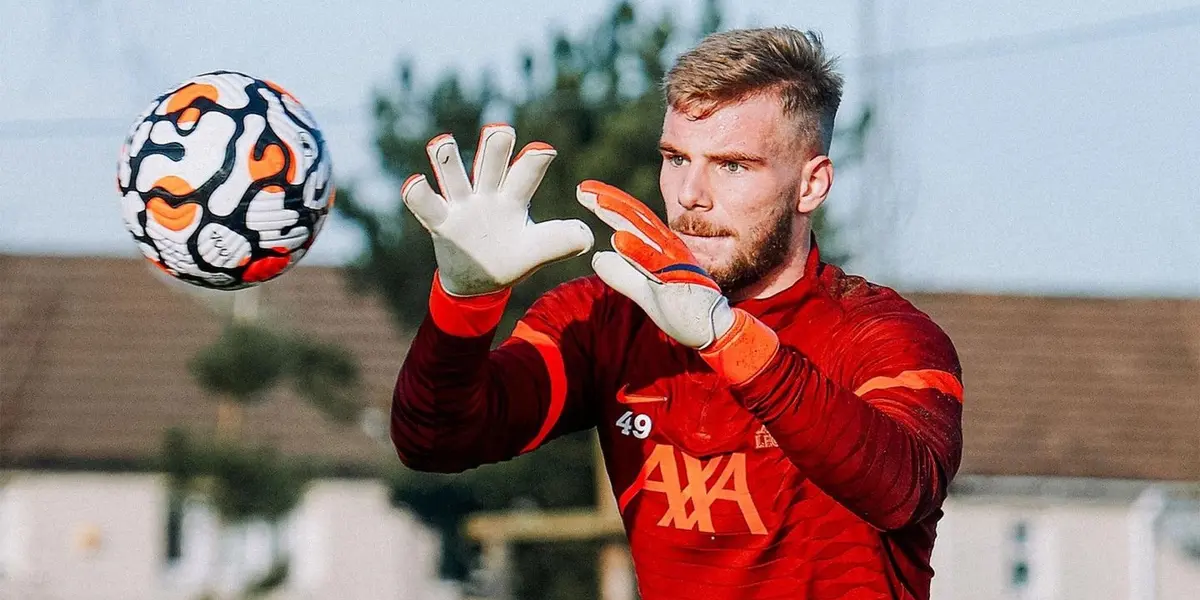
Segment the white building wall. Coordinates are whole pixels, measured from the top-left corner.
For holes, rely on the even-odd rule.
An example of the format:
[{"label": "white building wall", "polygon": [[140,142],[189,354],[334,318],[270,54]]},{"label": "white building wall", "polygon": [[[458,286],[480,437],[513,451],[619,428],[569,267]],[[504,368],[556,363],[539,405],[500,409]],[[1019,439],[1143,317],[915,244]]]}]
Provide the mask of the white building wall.
[{"label": "white building wall", "polygon": [[1160,548],[1157,558],[1158,562],[1157,566],[1158,582],[1157,591],[1159,600],[1189,599],[1200,598],[1200,558],[1187,556],[1177,547],[1166,546]]},{"label": "white building wall", "polygon": [[56,599],[83,598],[98,600],[157,600],[159,568],[164,546],[165,499],[161,478],[150,475],[67,474],[44,474],[33,476],[10,476],[0,490],[4,529],[0,531],[0,547],[4,547],[0,598]]},{"label": "white building wall", "polygon": [[436,578],[440,555],[440,541],[437,534],[422,525],[407,513],[394,510],[389,505],[386,488],[375,481],[327,481],[317,483],[310,488],[295,515],[291,539],[292,568],[286,596],[293,598],[364,600],[382,599],[397,600],[440,600],[456,597],[455,590]]},{"label": "white building wall", "polygon": [[[0,472],[0,600],[189,600],[209,591],[223,592],[232,589],[231,583],[260,575],[269,565],[269,529],[261,524],[222,528],[210,509],[197,505],[185,512],[181,560],[169,565],[166,560],[167,487],[165,478],[152,474],[105,474]],[[460,597],[455,587],[439,580],[437,573],[440,551],[439,536],[405,512],[390,507],[385,486],[376,481],[315,481],[283,528],[281,541],[290,557],[290,579],[269,598],[273,600],[343,599],[348,600],[449,600]]]},{"label": "white building wall", "polygon": [[[1131,502],[1078,499],[989,496],[952,497],[945,504],[945,516],[940,524],[933,559],[935,574],[932,593],[933,600],[1078,600],[1127,599],[1131,597]],[[1195,600],[1200,598],[1200,562],[1186,556],[1160,532],[1156,541],[1155,578],[1158,582],[1155,600]],[[1016,565],[1023,557],[1028,565],[1028,581],[1023,585],[1013,576]],[[1027,525],[1023,552],[1015,534],[1020,523]]]}]

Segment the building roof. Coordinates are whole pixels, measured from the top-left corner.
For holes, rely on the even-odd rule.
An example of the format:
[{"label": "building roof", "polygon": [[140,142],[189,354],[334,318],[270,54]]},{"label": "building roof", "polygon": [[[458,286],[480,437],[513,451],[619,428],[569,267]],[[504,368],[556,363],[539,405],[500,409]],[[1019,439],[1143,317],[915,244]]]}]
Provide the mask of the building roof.
[{"label": "building roof", "polygon": [[[130,464],[157,456],[168,427],[180,426],[205,435],[215,431],[219,402],[194,383],[187,364],[199,349],[216,341],[234,295],[228,292],[207,292],[169,279],[141,259],[81,257],[0,256],[0,467],[25,465]],[[383,416],[405,347],[386,313],[375,301],[350,293],[335,269],[298,267],[278,279],[260,286],[259,313],[261,320],[347,347],[361,363],[363,399],[370,402],[378,421],[374,437],[358,424],[337,425],[283,385],[244,412],[239,429],[242,439],[253,444],[269,443],[288,455],[322,458],[333,466],[362,467],[391,457]]]},{"label": "building roof", "polygon": [[964,456],[961,473],[977,475],[1036,475],[1200,482],[1200,299],[1124,299],[945,294],[912,294],[907,297],[938,322],[954,341],[964,370]]},{"label": "building roof", "polygon": [[[949,332],[964,367],[965,398],[963,474],[1200,481],[1200,299],[1115,299],[920,293],[905,295]],[[216,403],[191,380],[186,362],[219,334],[222,319],[186,286],[172,285],[139,259],[0,256],[0,466],[82,460],[122,462],[156,453],[168,426],[181,425],[212,432],[217,420]],[[365,395],[381,418],[374,440],[359,427],[335,425],[284,388],[246,412],[242,429],[251,439],[273,443],[289,454],[318,456],[348,464],[391,459],[385,418],[391,387],[407,346],[378,302],[349,292],[338,269],[302,266],[262,286],[261,315],[267,322],[287,325],[348,348],[361,361]],[[228,301],[229,293],[207,296]]]}]

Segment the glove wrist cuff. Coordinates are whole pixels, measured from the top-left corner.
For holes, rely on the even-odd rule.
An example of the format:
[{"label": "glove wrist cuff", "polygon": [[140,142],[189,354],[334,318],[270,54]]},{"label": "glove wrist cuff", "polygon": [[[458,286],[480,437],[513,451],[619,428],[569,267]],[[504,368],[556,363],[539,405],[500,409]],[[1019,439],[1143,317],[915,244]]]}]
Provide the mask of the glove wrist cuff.
[{"label": "glove wrist cuff", "polygon": [[714,304],[709,317],[713,327],[713,337],[710,345],[714,344],[728,333],[733,327],[736,321],[736,316],[729,304],[726,296],[720,296],[719,300]]},{"label": "glove wrist cuff", "polygon": [[443,332],[458,337],[478,337],[490,332],[499,324],[511,294],[511,287],[487,294],[465,297],[452,295],[442,286],[439,275],[435,273],[429,303],[429,314],[435,326]]},{"label": "glove wrist cuff", "polygon": [[777,334],[758,319],[743,310],[735,308],[731,310],[733,317],[733,323],[729,330],[700,352],[701,357],[720,375],[731,384],[738,385],[750,380],[761,371],[773,358],[780,346]]}]

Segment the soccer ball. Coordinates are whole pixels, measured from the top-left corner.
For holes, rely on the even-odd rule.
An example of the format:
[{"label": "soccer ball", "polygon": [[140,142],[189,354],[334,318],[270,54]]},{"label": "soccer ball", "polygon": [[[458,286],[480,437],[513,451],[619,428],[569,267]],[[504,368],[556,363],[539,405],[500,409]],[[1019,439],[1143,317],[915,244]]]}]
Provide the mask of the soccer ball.
[{"label": "soccer ball", "polygon": [[295,265],[312,246],[334,201],[330,158],[321,133],[311,114],[289,93],[274,83],[227,70],[195,76],[158,97],[136,120],[121,149],[117,177],[124,222],[144,256],[169,275],[204,288],[235,290],[271,280]]}]

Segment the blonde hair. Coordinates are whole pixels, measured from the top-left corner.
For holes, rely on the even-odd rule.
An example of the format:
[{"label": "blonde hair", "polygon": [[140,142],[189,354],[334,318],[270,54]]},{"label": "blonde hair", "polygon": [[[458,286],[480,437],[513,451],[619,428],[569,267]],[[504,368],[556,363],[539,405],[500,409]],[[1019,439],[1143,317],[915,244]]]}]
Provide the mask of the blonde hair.
[{"label": "blonde hair", "polygon": [[841,100],[843,79],[834,69],[836,61],[826,56],[820,34],[784,27],[732,30],[709,35],[696,46],[681,55],[665,77],[663,86],[668,106],[699,119],[724,106],[761,94],[775,94],[780,98],[783,114],[797,121],[802,139],[825,153],[829,151],[837,109]]}]

